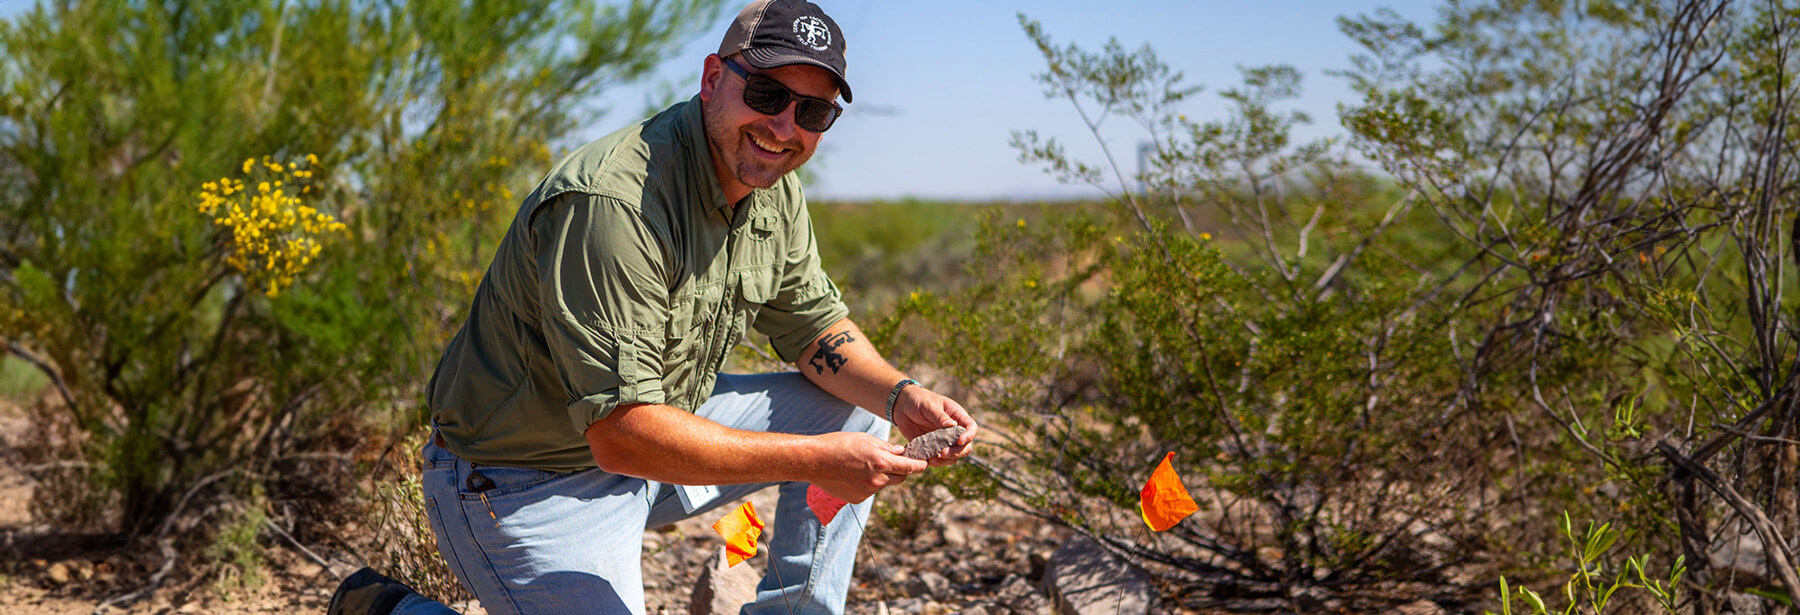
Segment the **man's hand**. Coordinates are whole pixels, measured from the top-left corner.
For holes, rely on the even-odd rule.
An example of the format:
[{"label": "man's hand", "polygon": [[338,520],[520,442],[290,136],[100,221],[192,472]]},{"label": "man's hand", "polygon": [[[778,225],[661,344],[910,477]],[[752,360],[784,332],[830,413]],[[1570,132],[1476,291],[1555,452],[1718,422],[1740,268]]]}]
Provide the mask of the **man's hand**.
[{"label": "man's hand", "polygon": [[943,428],[960,425],[966,430],[955,444],[930,461],[930,466],[942,466],[952,464],[964,457],[971,451],[978,425],[969,413],[955,400],[926,389],[923,385],[915,385],[904,388],[895,403],[894,416],[895,427],[909,440],[923,434]]},{"label": "man's hand", "polygon": [[655,404],[630,404],[622,406],[588,428],[586,435],[598,466],[604,471],[675,484],[713,484],[791,481],[809,482],[847,502],[862,502],[883,488],[898,484],[909,475],[926,471],[928,462],[903,457],[904,448],[860,431],[826,433],[817,436],[734,430],[677,408]]},{"label": "man's hand", "polygon": [[862,432],[836,432],[817,436],[823,448],[832,452],[816,471],[818,476],[812,482],[830,494],[851,503],[860,503],[881,489],[902,483],[908,475],[923,472],[928,466],[926,462],[902,456],[903,447],[891,444]]},{"label": "man's hand", "polygon": [[[816,338],[800,357],[801,373],[824,390],[841,399],[873,412],[881,412],[893,387],[906,376],[884,360],[855,323],[846,318],[834,324]],[[908,440],[941,428],[961,425],[966,431],[954,445],[930,461],[931,466],[950,465],[968,454],[978,429],[972,416],[957,402],[918,385],[912,385],[903,389],[894,403],[893,423]]]}]

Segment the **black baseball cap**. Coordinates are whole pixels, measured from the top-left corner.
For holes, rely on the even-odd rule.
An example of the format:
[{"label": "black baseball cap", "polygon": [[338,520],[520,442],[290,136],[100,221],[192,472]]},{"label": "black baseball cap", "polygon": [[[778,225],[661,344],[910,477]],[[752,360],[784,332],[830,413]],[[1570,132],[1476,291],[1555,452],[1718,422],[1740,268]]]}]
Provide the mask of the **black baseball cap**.
[{"label": "black baseball cap", "polygon": [[809,64],[826,69],[836,77],[844,102],[852,102],[851,91],[845,77],[845,41],[841,29],[818,5],[802,0],[756,0],[743,9],[726,32],[718,53],[723,59],[739,53],[745,62],[758,69],[767,69],[796,64]]}]

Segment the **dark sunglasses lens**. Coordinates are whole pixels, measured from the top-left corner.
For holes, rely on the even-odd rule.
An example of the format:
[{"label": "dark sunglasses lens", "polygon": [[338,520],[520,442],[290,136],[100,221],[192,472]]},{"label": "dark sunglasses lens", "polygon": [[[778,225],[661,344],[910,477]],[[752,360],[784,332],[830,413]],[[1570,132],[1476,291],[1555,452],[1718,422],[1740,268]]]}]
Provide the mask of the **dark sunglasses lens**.
[{"label": "dark sunglasses lens", "polygon": [[839,109],[825,103],[813,100],[801,100],[797,107],[795,119],[796,123],[802,127],[815,132],[823,132],[830,128],[839,114]]},{"label": "dark sunglasses lens", "polygon": [[[757,75],[751,75],[744,80],[746,84],[743,93],[743,103],[752,109],[766,115],[777,115],[784,111],[789,102],[797,97],[792,92],[775,80]],[[819,100],[799,98],[795,120],[799,126],[815,132],[823,132],[830,127],[841,112],[839,108]]]},{"label": "dark sunglasses lens", "polygon": [[746,86],[744,90],[743,100],[745,105],[758,112],[767,115],[779,114],[786,106],[790,100],[791,96],[788,90],[775,81],[756,75],[746,78]]}]

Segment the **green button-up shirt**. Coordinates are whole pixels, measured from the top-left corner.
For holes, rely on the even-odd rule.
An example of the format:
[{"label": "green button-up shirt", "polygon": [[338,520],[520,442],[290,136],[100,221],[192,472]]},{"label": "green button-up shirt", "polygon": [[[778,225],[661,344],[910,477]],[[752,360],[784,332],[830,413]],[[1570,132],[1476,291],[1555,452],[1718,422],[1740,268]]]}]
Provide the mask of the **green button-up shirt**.
[{"label": "green button-up shirt", "polygon": [[476,463],[571,471],[595,467],[583,433],[619,405],[654,402],[693,411],[708,397],[724,360],[750,325],[769,336],[780,357],[792,361],[827,328],[848,314],[839,292],[821,268],[799,180],[791,173],[772,188],[757,190],[732,207],[716,181],[697,98],[673,106],[650,119],[585,145],[560,162],[524,201],[477,290],[466,323],[446,349],[428,388],[432,417],[451,452]]}]

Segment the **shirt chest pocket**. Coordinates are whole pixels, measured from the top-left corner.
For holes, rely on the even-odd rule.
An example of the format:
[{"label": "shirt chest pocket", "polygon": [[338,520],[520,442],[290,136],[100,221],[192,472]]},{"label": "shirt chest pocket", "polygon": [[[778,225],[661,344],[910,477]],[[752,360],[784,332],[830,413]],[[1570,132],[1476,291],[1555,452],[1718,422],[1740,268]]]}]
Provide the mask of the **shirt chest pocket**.
[{"label": "shirt chest pocket", "polygon": [[744,308],[753,314],[766,304],[774,300],[777,294],[779,280],[773,268],[760,268],[737,273],[738,293]]},{"label": "shirt chest pocket", "polygon": [[738,242],[732,269],[738,296],[752,314],[763,305],[774,300],[779,289],[779,268],[782,261],[783,246],[770,230],[761,227],[774,224],[774,216],[759,216],[753,220],[746,234],[751,240]]}]

